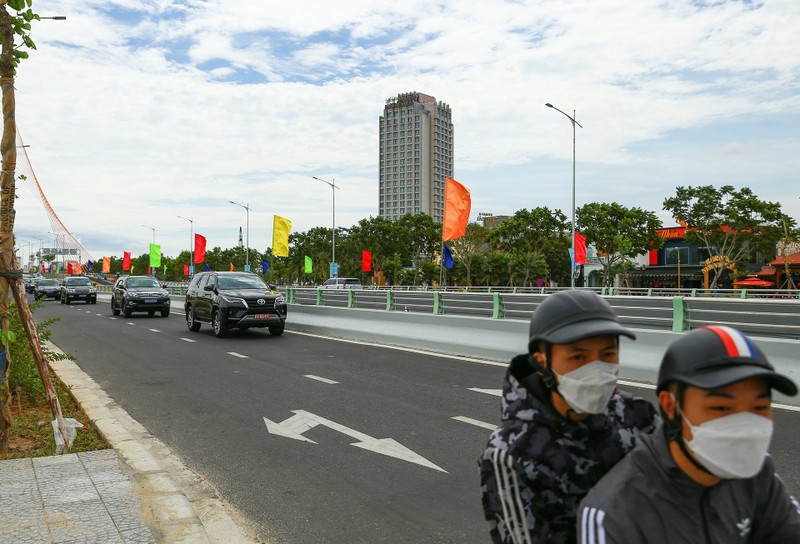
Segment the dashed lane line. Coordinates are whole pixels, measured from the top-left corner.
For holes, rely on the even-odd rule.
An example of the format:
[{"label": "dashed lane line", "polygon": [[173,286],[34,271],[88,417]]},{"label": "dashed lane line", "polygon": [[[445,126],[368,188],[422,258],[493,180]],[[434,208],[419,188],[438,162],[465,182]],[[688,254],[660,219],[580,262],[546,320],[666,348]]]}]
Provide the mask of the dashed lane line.
[{"label": "dashed lane line", "polygon": [[237,353],[238,352],[227,352],[227,354],[231,355],[238,358],[244,359],[249,358],[249,356]]},{"label": "dashed lane line", "polygon": [[157,329],[151,329],[153,328],[147,330],[157,333],[160,333],[161,331]]},{"label": "dashed lane line", "polygon": [[189,338],[181,337],[180,340],[191,343],[195,343],[197,341]]},{"label": "dashed lane line", "polygon": [[338,384],[339,382],[329,379],[313,375],[304,375],[304,377],[318,381],[329,384]]},{"label": "dashed lane line", "polygon": [[496,424],[485,422],[464,416],[453,416],[452,419],[483,428],[493,430],[497,428]]},{"label": "dashed lane line", "polygon": [[133,326],[137,325],[133,322],[126,322],[126,324]]},{"label": "dashed lane line", "polygon": [[502,396],[502,389],[494,389],[472,388],[468,388],[468,390],[476,392],[481,393],[487,394],[495,396]]}]

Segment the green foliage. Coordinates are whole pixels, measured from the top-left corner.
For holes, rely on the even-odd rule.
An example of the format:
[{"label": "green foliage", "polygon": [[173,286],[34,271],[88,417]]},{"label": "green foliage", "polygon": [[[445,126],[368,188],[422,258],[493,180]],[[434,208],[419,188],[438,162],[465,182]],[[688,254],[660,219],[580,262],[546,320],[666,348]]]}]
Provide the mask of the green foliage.
[{"label": "green foliage", "polygon": [[[674,218],[688,227],[683,239],[690,244],[708,247],[712,257],[718,257],[722,262],[729,260],[734,266],[746,263],[756,251],[769,255],[776,242],[783,236],[783,220],[795,223],[782,213],[780,204],[760,200],[747,186],[739,190],[727,185],[718,189],[711,185],[695,187],[677,187],[675,195],[664,200],[664,210],[670,211]],[[710,286],[714,288],[724,269],[719,267]]]},{"label": "green foliage", "polygon": [[3,8],[6,13],[2,19],[10,23],[13,32],[12,37],[15,35],[19,36],[22,44],[13,49],[13,72],[15,73],[18,66],[23,59],[28,59],[29,53],[20,47],[23,46],[29,49],[35,50],[36,46],[30,36],[31,27],[31,22],[35,20],[40,21],[40,16],[32,11],[32,0],[8,0],[6,4],[17,13],[13,15]]},{"label": "green foliage", "polygon": [[589,203],[576,210],[576,222],[579,230],[586,238],[587,244],[592,244],[599,253],[606,257],[601,261],[603,265],[603,282],[605,286],[612,286],[613,278],[617,273],[625,273],[630,267],[633,258],[663,244],[663,240],[655,232],[660,226],[660,222],[655,213],[635,207],[629,208],[616,203]]},{"label": "green foliage", "polygon": [[[12,392],[18,387],[33,401],[38,401],[46,399],[46,395],[36,363],[30,348],[21,322],[16,304],[9,304],[9,331],[5,338],[3,344],[9,347],[12,358],[11,370],[9,377],[9,384]],[[51,335],[50,327],[59,319],[55,318],[37,324],[37,331],[42,342],[50,339]],[[43,343],[42,347],[46,360],[50,362],[72,358],[68,356],[47,350]],[[31,304],[31,313],[36,310],[42,302],[38,301]]]}]

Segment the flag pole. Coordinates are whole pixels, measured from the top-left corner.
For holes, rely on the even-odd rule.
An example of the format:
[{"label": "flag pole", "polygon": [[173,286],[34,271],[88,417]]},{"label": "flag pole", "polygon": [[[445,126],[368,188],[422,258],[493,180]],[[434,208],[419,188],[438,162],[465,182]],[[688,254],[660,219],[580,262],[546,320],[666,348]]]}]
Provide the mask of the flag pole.
[{"label": "flag pole", "polygon": [[439,243],[441,243],[440,250],[440,270],[439,283],[440,287],[441,287],[443,283],[444,271],[444,240],[443,240]]}]

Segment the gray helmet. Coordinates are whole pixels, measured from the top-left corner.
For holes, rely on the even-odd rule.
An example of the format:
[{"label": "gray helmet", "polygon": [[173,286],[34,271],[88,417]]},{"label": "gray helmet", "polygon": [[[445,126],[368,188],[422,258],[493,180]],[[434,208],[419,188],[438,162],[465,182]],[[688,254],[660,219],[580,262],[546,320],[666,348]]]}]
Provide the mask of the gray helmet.
[{"label": "gray helmet", "polygon": [[596,336],[610,335],[615,336],[623,335],[633,339],[637,338],[634,333],[619,323],[619,318],[609,304],[593,291],[583,290],[571,290],[560,292],[547,296],[534,312],[529,329],[529,354],[538,351],[538,344],[541,340],[551,344],[565,344]]}]

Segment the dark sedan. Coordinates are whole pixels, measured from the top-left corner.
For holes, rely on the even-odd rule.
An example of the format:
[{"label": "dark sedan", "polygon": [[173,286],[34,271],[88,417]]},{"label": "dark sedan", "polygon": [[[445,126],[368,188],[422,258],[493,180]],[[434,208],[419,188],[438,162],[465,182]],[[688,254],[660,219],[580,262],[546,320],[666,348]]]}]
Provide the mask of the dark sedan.
[{"label": "dark sedan", "polygon": [[118,279],[114,286],[111,299],[111,306],[112,314],[116,316],[121,313],[126,317],[131,317],[133,312],[146,312],[152,316],[158,311],[162,317],[168,317],[170,313],[171,303],[169,292],[153,276],[123,276]]},{"label": "dark sedan", "polygon": [[37,282],[34,288],[33,294],[36,299],[43,299],[52,298],[56,300],[60,300],[60,286],[57,280],[45,278]]}]

